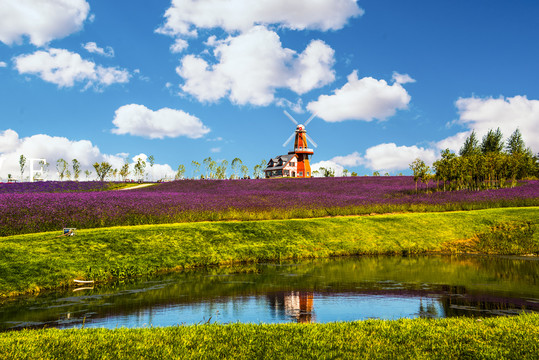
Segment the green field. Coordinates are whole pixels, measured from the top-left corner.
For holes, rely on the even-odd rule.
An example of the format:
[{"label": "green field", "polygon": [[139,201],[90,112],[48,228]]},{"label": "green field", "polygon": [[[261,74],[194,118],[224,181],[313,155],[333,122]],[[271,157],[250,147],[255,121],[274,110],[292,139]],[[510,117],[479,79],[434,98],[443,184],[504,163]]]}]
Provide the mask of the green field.
[{"label": "green field", "polygon": [[[539,231],[535,231],[539,222],[539,207],[524,207],[457,212],[397,214],[286,220],[275,220],[240,222],[212,222],[148,225],[81,230],[71,237],[58,237],[59,232],[19,235],[0,238],[0,296],[7,296],[69,286],[73,279],[104,281],[196,267],[261,261],[368,254],[408,254],[432,252],[449,252],[530,253],[539,252]],[[506,242],[513,242],[524,233],[526,246],[504,246],[499,248],[487,238],[481,247],[478,235],[487,235],[501,225],[504,237],[496,236]],[[519,231],[523,224],[528,227],[526,232]]]},{"label": "green field", "polygon": [[322,324],[234,324],[224,325],[210,324],[161,328],[128,329],[28,330],[0,334],[0,354],[3,359],[216,359],[427,359],[536,359],[539,354],[539,315],[520,315],[522,316],[479,319],[469,318],[433,319],[404,319],[393,321],[370,320],[358,322],[346,322]]}]

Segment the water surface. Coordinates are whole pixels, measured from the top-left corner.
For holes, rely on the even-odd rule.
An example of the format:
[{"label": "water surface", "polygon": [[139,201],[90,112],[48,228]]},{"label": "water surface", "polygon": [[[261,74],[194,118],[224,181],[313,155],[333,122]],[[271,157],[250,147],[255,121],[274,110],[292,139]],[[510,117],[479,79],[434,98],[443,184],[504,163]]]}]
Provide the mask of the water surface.
[{"label": "water surface", "polygon": [[228,323],[234,322],[271,323],[351,321],[372,318],[389,319],[423,317],[482,316],[514,315],[524,311],[539,312],[539,262],[538,258],[467,256],[370,257],[365,256],[280,263],[257,264],[187,271],[122,283],[77,288],[7,301],[0,304],[0,330],[40,327],[134,327],[167,326],[212,322]]}]

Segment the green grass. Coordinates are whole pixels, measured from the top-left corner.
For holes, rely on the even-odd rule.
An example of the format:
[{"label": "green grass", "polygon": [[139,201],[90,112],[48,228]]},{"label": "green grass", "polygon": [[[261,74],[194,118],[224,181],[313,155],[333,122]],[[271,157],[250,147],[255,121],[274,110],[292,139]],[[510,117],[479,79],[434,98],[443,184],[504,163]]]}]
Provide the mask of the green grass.
[{"label": "green grass", "polygon": [[396,359],[537,359],[539,355],[539,315],[521,315],[514,317],[504,317],[480,319],[467,318],[427,319],[404,319],[393,321],[375,320],[321,324],[281,324],[277,325],[261,324],[200,325],[159,328],[127,329],[123,328],[114,330],[100,329],[60,330],[53,329],[0,333],[0,355],[5,359],[170,359]]},{"label": "green grass", "polygon": [[532,230],[531,239],[535,244],[539,244],[539,231],[534,231],[539,223],[539,207],[493,209],[461,212],[421,213],[288,220],[274,220],[243,222],[213,222],[149,225],[82,230],[77,230],[76,236],[60,237],[55,232],[0,237],[0,297],[66,286],[75,278],[105,281],[117,278],[125,278],[194,267],[269,260],[277,260],[365,254],[387,254],[459,251],[459,247],[452,244],[486,233],[500,224],[520,224],[529,222]]}]

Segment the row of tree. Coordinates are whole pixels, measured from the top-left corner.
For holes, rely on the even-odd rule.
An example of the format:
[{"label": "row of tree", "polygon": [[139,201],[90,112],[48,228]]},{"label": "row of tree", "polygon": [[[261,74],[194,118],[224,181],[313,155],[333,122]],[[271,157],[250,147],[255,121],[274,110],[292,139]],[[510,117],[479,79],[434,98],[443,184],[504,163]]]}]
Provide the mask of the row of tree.
[{"label": "row of tree", "polygon": [[[153,182],[153,167],[155,163],[155,158],[151,154],[146,161],[138,158],[131,169],[130,163],[126,160],[120,169],[116,169],[108,161],[94,163],[93,167],[98,180],[102,181],[107,180],[121,180],[126,181],[131,174],[136,180],[141,181],[149,177]],[[192,179],[231,179],[250,178],[250,169],[244,164],[240,158],[234,158],[230,164],[232,172],[228,175],[228,167],[229,163],[226,159],[218,162],[209,157],[204,159],[201,164],[197,161],[192,161],[193,172]],[[93,174],[93,170],[88,169],[81,171],[81,162],[76,159],[72,159],[71,164],[63,158],[56,160],[56,171],[60,180],[80,180],[81,174],[85,175],[87,182]],[[252,174],[256,179],[264,176],[264,170],[267,163],[262,159],[261,163],[254,166]],[[42,173],[34,173],[34,180],[46,178],[50,164],[46,162],[40,161],[39,164],[43,169]],[[24,182],[24,174],[27,168],[27,160],[25,156],[21,155],[19,160],[20,172],[20,180]],[[175,174],[175,179],[186,179],[186,167],[182,164],[179,165]],[[8,174],[8,181],[13,180],[12,174]],[[150,172],[146,172],[148,163],[150,168]]]},{"label": "row of tree", "polygon": [[480,143],[474,131],[467,137],[458,155],[448,149],[443,150],[440,159],[433,163],[432,169],[419,158],[414,161],[410,166],[417,186],[420,181],[426,185],[432,180],[436,181],[439,189],[445,190],[476,190],[515,186],[518,180],[539,177],[539,155],[534,155],[530,148],[526,147],[518,128],[504,143],[502,134],[499,128],[495,130],[489,130]]}]

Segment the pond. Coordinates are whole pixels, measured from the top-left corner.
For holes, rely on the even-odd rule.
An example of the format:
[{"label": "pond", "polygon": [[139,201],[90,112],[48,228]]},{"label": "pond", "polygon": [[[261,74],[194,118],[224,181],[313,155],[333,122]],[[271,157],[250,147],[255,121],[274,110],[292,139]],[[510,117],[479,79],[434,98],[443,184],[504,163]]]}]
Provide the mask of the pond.
[{"label": "pond", "polygon": [[136,327],[167,326],[212,322],[226,323],[235,322],[270,323],[351,321],[373,318],[389,319],[423,317],[482,316],[514,315],[523,312],[539,312],[539,259],[532,257],[447,256],[377,257],[363,256],[290,262],[257,264],[192,270],[121,283],[75,288],[33,297],[24,297],[5,301],[0,304],[0,330],[51,327],[65,328],[78,327]]}]

